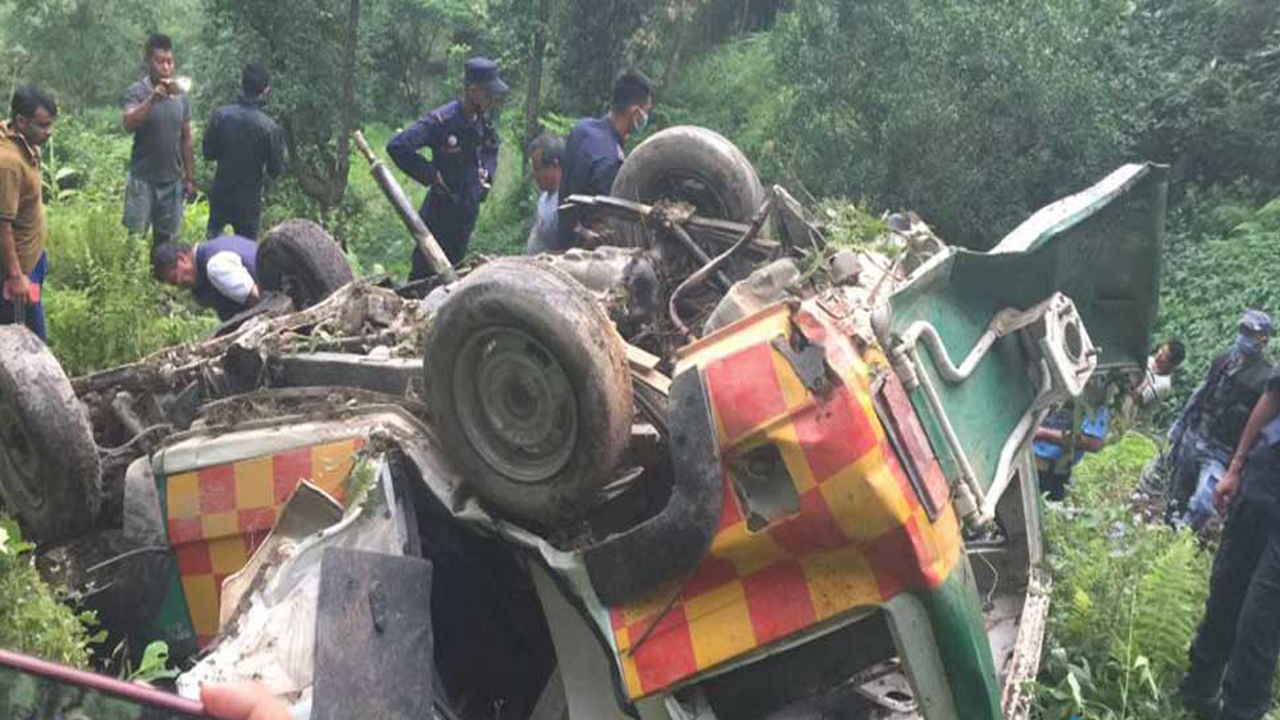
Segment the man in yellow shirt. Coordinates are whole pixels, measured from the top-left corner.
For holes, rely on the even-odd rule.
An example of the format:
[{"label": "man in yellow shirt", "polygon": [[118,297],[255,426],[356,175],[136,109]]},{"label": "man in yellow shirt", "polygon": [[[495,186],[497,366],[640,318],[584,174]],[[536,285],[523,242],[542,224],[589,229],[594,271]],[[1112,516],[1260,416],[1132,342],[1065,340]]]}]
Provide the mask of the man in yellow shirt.
[{"label": "man in yellow shirt", "polygon": [[40,299],[40,290],[47,268],[44,244],[46,233],[41,180],[40,146],[53,135],[52,128],[57,115],[57,104],[51,96],[33,84],[18,88],[12,95],[10,121],[0,121],[0,324],[23,323],[42,340],[46,339],[45,319]]}]

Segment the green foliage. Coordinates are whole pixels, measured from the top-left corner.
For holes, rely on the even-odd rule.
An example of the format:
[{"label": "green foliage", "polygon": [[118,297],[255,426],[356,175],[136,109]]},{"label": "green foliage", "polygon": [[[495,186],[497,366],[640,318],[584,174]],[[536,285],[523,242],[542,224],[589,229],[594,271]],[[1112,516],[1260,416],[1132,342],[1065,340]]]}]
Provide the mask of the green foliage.
[{"label": "green foliage", "polygon": [[149,683],[159,680],[176,678],[180,671],[169,667],[169,647],[164,641],[153,641],[147,645],[137,668],[129,675],[128,680],[132,682],[144,682]]},{"label": "green foliage", "polygon": [[54,91],[61,101],[76,107],[99,105],[119,106],[127,86],[144,74],[142,58],[145,39],[151,31],[167,31],[172,35],[181,69],[181,51],[188,36],[179,19],[194,12],[197,0],[114,0],[109,3],[95,0],[7,0],[0,3],[0,16],[4,29],[4,42],[0,44],[0,68],[6,72],[6,81],[19,79],[39,83]]},{"label": "green foliage", "polygon": [[[186,292],[160,285],[152,278],[148,264],[150,239],[128,236],[120,221],[119,201],[110,205],[66,204],[54,207],[49,215],[50,237],[49,246],[50,272],[45,295],[51,348],[71,377],[135,360],[158,349],[194,339],[212,329],[215,319],[195,310]],[[207,214],[188,208],[188,237],[203,237],[202,226]]]},{"label": "green foliage", "polygon": [[63,596],[43,581],[34,567],[33,546],[23,541],[15,522],[0,514],[0,648],[15,650],[53,661],[80,667],[87,666],[90,645],[101,640],[99,636],[91,636],[86,629],[96,623],[91,612],[78,612],[62,602]]},{"label": "green foliage", "polygon": [[1167,234],[1158,337],[1178,336],[1188,345],[1188,356],[1177,377],[1175,408],[1179,406],[1202,379],[1213,356],[1229,347],[1235,335],[1238,318],[1245,308],[1259,308],[1275,315],[1280,309],[1280,299],[1270,267],[1280,235],[1280,196],[1259,208],[1230,192],[1190,195],[1184,209],[1175,216]]},{"label": "green foliage", "polygon": [[1062,505],[1051,504],[1046,515],[1046,535],[1054,584],[1045,660],[1041,670],[1037,717],[1062,720],[1074,716],[1097,718],[1167,718],[1180,716],[1173,692],[1184,668],[1187,646],[1201,614],[1207,586],[1209,559],[1191,536],[1160,525],[1148,525],[1131,509],[1131,496],[1143,466],[1156,454],[1154,442],[1131,433],[1098,454],[1089,456],[1074,470],[1069,497]]}]

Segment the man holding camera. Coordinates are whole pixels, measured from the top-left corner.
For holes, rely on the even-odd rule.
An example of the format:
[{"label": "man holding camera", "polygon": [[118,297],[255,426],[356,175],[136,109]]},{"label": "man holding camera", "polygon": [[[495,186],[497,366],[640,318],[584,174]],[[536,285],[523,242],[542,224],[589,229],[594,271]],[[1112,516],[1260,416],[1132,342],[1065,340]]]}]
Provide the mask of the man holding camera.
[{"label": "man holding camera", "polygon": [[151,227],[155,246],[177,238],[181,230],[185,199],[195,194],[194,166],[189,100],[182,85],[173,76],[175,66],[171,41],[166,35],[154,34],[148,38],[145,51],[148,76],[130,86],[126,94],[123,122],[125,129],[134,135],[127,181],[123,222],[131,233],[143,235]]}]

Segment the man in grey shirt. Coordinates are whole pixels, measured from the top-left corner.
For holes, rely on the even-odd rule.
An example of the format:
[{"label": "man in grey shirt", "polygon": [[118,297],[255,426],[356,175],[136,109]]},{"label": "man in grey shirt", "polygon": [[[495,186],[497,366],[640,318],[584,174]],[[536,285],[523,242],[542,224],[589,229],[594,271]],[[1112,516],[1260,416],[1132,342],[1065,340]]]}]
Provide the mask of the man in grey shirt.
[{"label": "man in grey shirt", "polygon": [[146,45],[146,60],[148,76],[133,84],[126,93],[123,127],[134,135],[127,182],[123,222],[131,233],[142,234],[151,226],[155,245],[175,239],[180,232],[183,218],[184,200],[195,193],[194,170],[189,98],[173,77],[174,59],[170,39],[161,33],[149,36]]},{"label": "man in grey shirt", "polygon": [[537,204],[535,219],[528,238],[526,252],[530,255],[555,251],[556,245],[558,198],[558,191],[561,175],[561,163],[564,154],[565,144],[563,139],[547,134],[541,134],[532,144],[530,154],[534,173],[535,183],[541,192]]}]

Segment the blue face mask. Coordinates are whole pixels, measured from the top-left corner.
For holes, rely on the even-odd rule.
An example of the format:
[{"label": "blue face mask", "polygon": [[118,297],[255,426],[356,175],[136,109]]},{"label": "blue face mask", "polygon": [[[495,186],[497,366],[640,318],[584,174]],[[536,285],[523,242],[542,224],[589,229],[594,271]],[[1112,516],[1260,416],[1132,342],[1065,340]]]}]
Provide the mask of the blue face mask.
[{"label": "blue face mask", "polygon": [[1261,352],[1262,347],[1258,342],[1243,334],[1236,338],[1235,348],[1237,352],[1246,357],[1255,357]]}]

